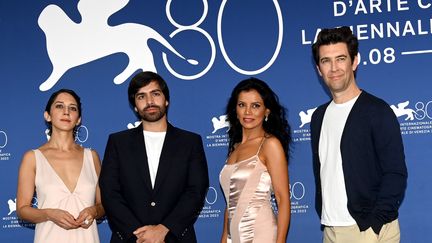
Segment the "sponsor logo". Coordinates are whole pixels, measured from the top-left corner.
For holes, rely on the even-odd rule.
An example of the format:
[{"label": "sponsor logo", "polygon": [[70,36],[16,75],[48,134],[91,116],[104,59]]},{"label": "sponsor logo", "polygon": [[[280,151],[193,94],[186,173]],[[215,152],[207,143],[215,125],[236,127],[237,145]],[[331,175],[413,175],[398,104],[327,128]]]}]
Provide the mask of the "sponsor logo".
[{"label": "sponsor logo", "polygon": [[311,122],[312,115],[314,111],[315,111],[317,107],[313,108],[310,108],[305,111],[301,111],[298,113],[300,121],[299,129],[293,129],[292,133],[293,137],[292,135],[293,142],[303,142],[310,141],[310,130],[308,126],[304,127]]},{"label": "sponsor logo", "polygon": [[5,148],[8,142],[8,138],[6,132],[0,130],[0,149],[1,149]]},{"label": "sponsor logo", "polygon": [[229,144],[229,137],[227,133],[228,132],[230,128],[229,123],[227,120],[227,116],[225,113],[224,115],[220,115],[216,117],[212,117],[211,121],[213,129],[211,133],[206,136],[206,147],[227,147]]},{"label": "sponsor logo", "polygon": [[420,101],[416,102],[413,108],[409,106],[411,102],[410,101],[407,101],[396,104],[398,105],[389,105],[395,114],[399,119],[404,119],[400,123],[400,129],[402,135],[413,135],[432,134],[432,101],[425,101],[427,102]]},{"label": "sponsor logo", "polygon": [[[10,215],[14,212],[16,211],[16,198],[14,199],[8,199],[7,203],[8,205],[9,211],[7,215],[9,216]],[[31,204],[32,204],[32,207],[37,207],[38,202],[36,197],[33,197]]]},{"label": "sponsor logo", "polygon": [[309,208],[310,205],[306,202],[304,202],[303,198],[305,197],[306,193],[306,188],[303,182],[297,181],[298,182],[291,183],[290,185],[290,189],[291,209],[291,214],[303,214],[308,212]]},{"label": "sponsor logo", "polygon": [[397,106],[393,105],[390,106],[393,111],[397,117],[406,116],[405,121],[408,120],[414,120],[414,116],[415,112],[414,110],[410,108],[405,108],[409,105],[409,101],[404,101],[406,102],[399,103]]},{"label": "sponsor logo", "polygon": [[289,186],[290,191],[291,207],[291,213],[294,214],[302,214],[307,213],[310,205],[303,200],[306,194],[306,188],[303,182],[297,182],[291,183]]},{"label": "sponsor logo", "polygon": [[10,199],[7,201],[9,210],[9,213],[7,214],[8,216],[14,212],[16,211],[16,197],[14,200]]},{"label": "sponsor logo", "polygon": [[0,161],[5,161],[10,160],[11,154],[11,153],[3,151],[3,149],[7,146],[8,142],[8,138],[7,133],[1,130],[0,131]]},{"label": "sponsor logo", "polygon": [[227,132],[229,131],[230,125],[227,119],[227,115],[222,115],[218,117],[220,118],[213,117],[211,121],[212,121],[213,126],[214,130],[212,131],[212,135],[213,134],[219,130],[223,128],[229,128],[225,131]]},{"label": "sponsor logo", "polygon": [[[25,227],[34,228],[36,224],[24,221],[20,219],[16,216],[16,198],[12,199],[12,198],[7,200],[8,208],[7,216],[3,216],[2,219],[2,223],[3,223],[2,227],[3,229],[12,228]],[[37,208],[37,204],[38,204],[36,196],[35,198],[34,196],[31,203],[32,207],[33,207]]]},{"label": "sponsor logo", "polygon": [[215,187],[210,186],[205,199],[205,205],[202,210],[199,216],[199,218],[205,219],[223,217],[223,212],[224,211],[219,208],[215,208],[215,204],[218,200],[218,192]]},{"label": "sponsor logo", "polygon": [[127,127],[128,129],[132,129],[138,127],[141,123],[141,121],[137,121],[133,123],[128,123]]},{"label": "sponsor logo", "polygon": [[316,109],[316,107],[314,108],[310,109],[309,108],[306,112],[302,111],[299,112],[299,116],[301,121],[301,125],[298,127],[301,128],[305,125],[311,122],[312,115],[313,113]]},{"label": "sponsor logo", "polygon": [[52,74],[38,87],[42,91],[46,91],[52,88],[69,69],[79,66],[115,53],[124,53],[128,56],[129,60],[128,66],[119,74],[114,79],[114,84],[121,84],[138,69],[156,72],[153,55],[147,43],[149,39],[155,40],[161,44],[173,53],[193,65],[198,65],[197,61],[190,59],[186,60],[182,55],[175,50],[167,40],[156,31],[148,26],[136,23],[124,23],[119,25],[113,26],[108,25],[108,18],[113,14],[125,7],[130,0],[108,1],[97,1],[83,0],[78,2],[78,9],[82,18],[79,23],[73,22],[70,18],[59,6],[51,4],[44,8],[40,14],[38,20],[38,25],[45,34],[48,55],[53,66]]},{"label": "sponsor logo", "polygon": [[[400,127],[402,135],[411,135],[428,134],[432,133],[432,101],[425,101],[427,102],[420,101],[415,103],[414,108],[409,106],[411,102],[408,99],[407,101],[401,102],[396,105],[390,105],[390,107],[396,116],[396,117],[400,119]],[[293,129],[293,142],[301,142],[310,141],[310,129],[308,126],[304,126],[311,122],[312,113],[316,110],[316,106],[315,108],[308,109],[305,111],[300,111],[299,114],[300,122],[299,129]]]},{"label": "sponsor logo", "polygon": [[[45,7],[39,16],[38,21],[39,26],[45,34],[48,55],[53,67],[51,74],[39,87],[42,92],[51,89],[68,70],[115,53],[125,53],[129,59],[128,66],[114,78],[114,84],[121,84],[137,70],[143,70],[156,71],[153,54],[146,41],[154,39],[167,49],[194,69],[193,73],[185,74],[176,71],[169,62],[166,53],[162,51],[162,60],[167,70],[177,78],[185,80],[192,80],[200,78],[210,70],[215,62],[218,46],[221,54],[226,63],[236,72],[246,75],[256,75],[263,72],[272,66],[279,54],[282,46],[284,28],[282,12],[278,0],[271,1],[276,13],[278,30],[273,39],[276,41],[271,57],[264,65],[253,70],[247,70],[234,63],[231,54],[225,49],[226,43],[222,35],[223,31],[222,26],[225,9],[230,8],[225,0],[220,3],[216,22],[217,36],[213,36],[203,28],[202,24],[208,16],[209,9],[207,0],[202,1],[203,7],[201,14],[196,21],[186,25],[173,17],[185,15],[181,13],[172,13],[171,6],[172,0],[166,1],[165,14],[174,30],[169,34],[169,38],[173,40],[185,32],[194,32],[194,38],[187,37],[189,42],[196,40],[206,42],[210,52],[208,60],[199,61],[192,59],[187,59],[174,48],[167,39],[162,36],[155,30],[148,26],[138,23],[122,23],[114,26],[108,25],[110,16],[121,10],[128,4],[130,0],[112,0],[102,1],[80,0],[77,7],[81,17],[81,22],[74,22],[59,6],[52,4]],[[215,44],[216,38],[219,45]],[[274,46],[269,43],[269,47]]]},{"label": "sponsor logo", "polygon": [[[309,204],[305,203],[302,202],[303,198],[304,198],[306,193],[306,189],[303,183],[301,182],[295,182],[291,184],[289,184],[289,188],[291,204],[291,214],[302,214],[307,213],[307,212],[309,208]],[[275,214],[278,214],[278,208],[276,199],[274,195],[275,194],[272,194],[270,200],[272,208]]]}]

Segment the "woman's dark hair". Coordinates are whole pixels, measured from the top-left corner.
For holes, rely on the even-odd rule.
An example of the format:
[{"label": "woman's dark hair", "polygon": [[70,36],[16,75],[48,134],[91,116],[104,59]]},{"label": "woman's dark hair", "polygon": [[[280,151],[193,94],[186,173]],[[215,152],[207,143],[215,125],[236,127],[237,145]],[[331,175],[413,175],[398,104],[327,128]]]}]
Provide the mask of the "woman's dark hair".
[{"label": "woman's dark hair", "polygon": [[[46,105],[45,110],[48,114],[50,114],[50,110],[52,105],[59,94],[64,93],[70,94],[75,100],[77,102],[77,106],[79,118],[81,115],[82,110],[80,98],[73,90],[67,89],[60,89],[52,94],[49,99]],[[48,129],[48,135],[51,135],[52,131],[52,126],[51,122],[45,121],[46,124]],[[79,126],[77,125],[74,129],[74,138],[76,135],[76,133]]]},{"label": "woman's dark hair", "polygon": [[258,92],[263,100],[266,108],[270,110],[268,120],[263,123],[263,127],[266,133],[275,136],[281,143],[288,161],[291,139],[291,133],[289,125],[286,118],[286,110],[279,102],[279,98],[264,81],[252,77],[238,83],[233,90],[230,97],[226,108],[226,112],[230,126],[228,133],[230,139],[228,153],[229,155],[234,149],[234,145],[242,141],[242,127],[237,117],[236,108],[238,100],[239,94],[244,91],[249,91],[254,90]]},{"label": "woman's dark hair", "polygon": [[128,99],[131,106],[131,107],[135,107],[135,96],[140,88],[141,88],[148,85],[149,83],[154,81],[157,82],[161,90],[165,97],[166,101],[170,102],[170,96],[168,87],[165,81],[161,76],[156,73],[149,71],[144,71],[146,72],[141,72],[135,75],[131,80],[128,87]]}]

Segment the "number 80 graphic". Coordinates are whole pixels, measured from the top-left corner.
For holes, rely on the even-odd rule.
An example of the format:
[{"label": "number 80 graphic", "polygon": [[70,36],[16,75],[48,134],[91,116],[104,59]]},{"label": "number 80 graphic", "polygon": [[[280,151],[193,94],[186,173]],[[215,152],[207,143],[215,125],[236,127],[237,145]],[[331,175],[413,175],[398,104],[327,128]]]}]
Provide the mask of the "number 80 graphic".
[{"label": "number 80 graphic", "polygon": [[[171,24],[177,28],[177,29],[170,34],[170,38],[174,37],[179,33],[186,31],[195,31],[203,35],[207,39],[211,49],[211,55],[207,65],[202,71],[194,75],[183,75],[177,72],[172,68],[167,59],[167,56],[164,52],[162,55],[163,61],[169,72],[178,78],[185,80],[191,80],[199,78],[208,72],[214,63],[216,55],[216,51],[215,42],[208,32],[199,27],[207,16],[208,10],[208,4],[207,0],[203,0],[203,12],[200,19],[196,22],[190,25],[182,25],[176,22],[172,17],[170,7],[173,0],[168,0],[166,7],[166,14]],[[275,61],[280,51],[283,37],[283,22],[281,10],[277,0],[272,0],[277,14],[278,24],[278,38],[276,47],[270,60],[261,68],[254,70],[245,70],[234,64],[225,49],[222,33],[222,19],[225,6],[228,0],[223,0],[219,9],[217,23],[217,36],[221,52],[225,60],[231,68],[240,73],[246,75],[255,75],[263,72],[269,68]]]},{"label": "number 80 graphic", "polygon": [[[3,131],[0,130],[0,137],[3,136],[4,136],[4,142],[2,145],[1,142],[0,143],[0,149],[4,148],[7,144],[8,140],[7,134]],[[1,139],[0,142],[1,140],[2,141]]]}]

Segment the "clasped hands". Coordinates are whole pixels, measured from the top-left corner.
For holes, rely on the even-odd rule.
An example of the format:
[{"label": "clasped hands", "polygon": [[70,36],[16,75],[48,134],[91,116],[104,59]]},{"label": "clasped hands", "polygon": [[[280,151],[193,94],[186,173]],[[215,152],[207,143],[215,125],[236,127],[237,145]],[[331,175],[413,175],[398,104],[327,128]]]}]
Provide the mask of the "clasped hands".
[{"label": "clasped hands", "polygon": [[133,233],[137,238],[137,243],[164,243],[165,236],[166,236],[169,230],[164,225],[160,224],[156,225],[149,225],[141,227],[134,231]]},{"label": "clasped hands", "polygon": [[94,220],[97,215],[97,210],[93,207],[87,207],[80,212],[76,219],[72,214],[67,211],[60,209],[49,209],[48,214],[48,218],[53,222],[59,226],[67,230],[74,229],[81,227],[85,229],[89,228],[92,224]]}]

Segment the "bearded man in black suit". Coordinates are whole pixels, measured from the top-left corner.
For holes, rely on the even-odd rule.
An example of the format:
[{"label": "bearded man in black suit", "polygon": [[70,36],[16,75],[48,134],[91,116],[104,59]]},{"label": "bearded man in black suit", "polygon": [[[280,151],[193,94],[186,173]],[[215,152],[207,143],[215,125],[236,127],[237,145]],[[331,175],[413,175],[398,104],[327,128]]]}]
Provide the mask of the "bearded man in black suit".
[{"label": "bearded man in black suit", "polygon": [[112,233],[111,242],[144,242],[193,243],[197,242],[193,226],[204,204],[205,197],[209,184],[207,164],[201,137],[197,134],[174,127],[167,121],[167,110],[170,102],[169,91],[166,83],[161,76],[152,72],[141,72],[132,78],[128,90],[129,102],[143,122],[136,128],[115,133],[109,136],[104,156],[100,178],[102,201]]}]

